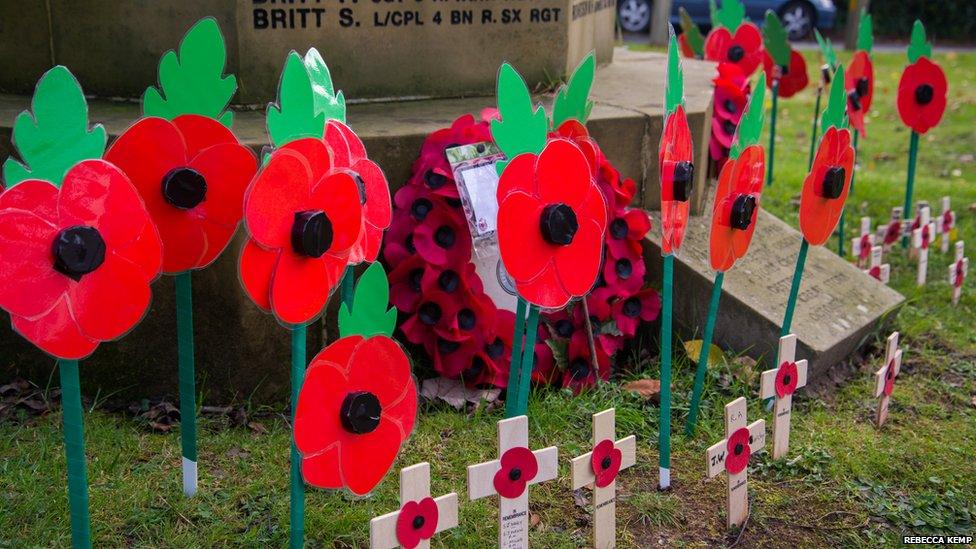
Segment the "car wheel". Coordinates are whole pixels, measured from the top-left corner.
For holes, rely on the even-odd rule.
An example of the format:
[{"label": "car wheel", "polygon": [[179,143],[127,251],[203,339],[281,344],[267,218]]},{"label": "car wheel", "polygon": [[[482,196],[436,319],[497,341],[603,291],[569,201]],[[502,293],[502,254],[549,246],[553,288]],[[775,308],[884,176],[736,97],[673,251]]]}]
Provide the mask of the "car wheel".
[{"label": "car wheel", "polygon": [[816,16],[814,9],[809,3],[801,0],[795,0],[786,4],[780,12],[780,18],[791,42],[808,37],[811,33],[814,27]]},{"label": "car wheel", "polygon": [[644,32],[648,30],[651,18],[651,0],[619,0],[617,7],[618,18],[622,29],[628,32]]}]

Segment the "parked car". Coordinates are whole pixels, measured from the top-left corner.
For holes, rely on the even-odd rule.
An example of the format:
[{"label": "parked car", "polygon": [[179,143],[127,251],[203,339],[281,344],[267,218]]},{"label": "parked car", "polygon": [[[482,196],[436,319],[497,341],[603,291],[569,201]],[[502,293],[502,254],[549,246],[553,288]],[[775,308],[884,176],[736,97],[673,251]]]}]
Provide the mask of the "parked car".
[{"label": "parked car", "polygon": [[[797,40],[809,37],[815,27],[823,32],[833,28],[836,17],[836,8],[833,0],[743,0],[748,19],[761,24],[767,9],[772,9],[778,14],[789,34],[790,40]],[[650,25],[653,0],[618,0],[617,11],[622,30],[629,32],[646,32]],[[680,23],[679,8],[684,7],[695,23],[704,29],[710,28],[711,24],[708,0],[672,0],[671,22],[677,29]]]}]

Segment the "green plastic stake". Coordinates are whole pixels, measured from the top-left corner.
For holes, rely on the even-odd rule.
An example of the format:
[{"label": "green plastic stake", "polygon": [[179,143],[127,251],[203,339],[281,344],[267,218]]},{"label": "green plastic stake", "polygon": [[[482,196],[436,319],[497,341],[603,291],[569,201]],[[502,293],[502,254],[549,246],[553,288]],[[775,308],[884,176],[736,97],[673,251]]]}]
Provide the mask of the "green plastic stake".
[{"label": "green plastic stake", "polygon": [[525,335],[525,320],[527,304],[525,300],[517,296],[517,304],[515,330],[513,338],[512,351],[506,399],[506,419],[518,416],[520,386],[521,366],[523,343]]},{"label": "green plastic stake", "polygon": [[3,174],[6,188],[10,188],[27,179],[39,179],[47,181],[60,188],[64,175],[74,164],[87,159],[100,158],[106,149],[106,130],[99,124],[89,128],[88,107],[79,83],[66,67],[58,65],[47,71],[39,80],[32,100],[30,109],[19,114],[14,122],[11,139],[22,161],[15,160],[13,156],[8,157],[3,166]]},{"label": "green plastic stake", "polygon": [[768,151],[768,156],[766,186],[771,186],[773,183],[773,179],[775,155],[775,139],[777,114],[778,98],[779,78],[774,78],[772,85],[772,97],[771,116],[770,133]]},{"label": "green plastic stake", "polygon": [[310,48],[304,57],[304,64],[308,73],[313,92],[314,112],[318,114],[324,114],[327,121],[333,119],[345,123],[346,119],[346,106],[343,93],[334,89],[331,74],[323,58],[316,48]]},{"label": "green plastic stake", "polygon": [[226,109],[238,87],[235,75],[224,75],[226,63],[226,48],[224,39],[215,18],[209,17],[199,21],[189,30],[180,43],[178,52],[171,50],[164,54],[159,65],[159,88],[151,86],[143,93],[143,111],[145,115],[161,117],[170,120],[182,114],[195,114],[217,119],[226,127],[231,127],[233,122],[233,112]]},{"label": "green plastic stake", "polygon": [[286,59],[279,85],[277,104],[272,103],[268,106],[266,118],[267,127],[272,142],[277,148],[296,139],[310,137],[323,137],[326,113],[316,111],[316,102],[312,89],[312,84],[303,59],[297,52],[291,51]]},{"label": "green plastic stake", "polygon": [[528,304],[528,317],[526,321],[525,335],[525,339],[520,366],[518,398],[518,410],[516,415],[527,415],[527,403],[531,387],[531,375],[534,364],[534,349],[537,336],[540,309],[536,305]]},{"label": "green plastic stake", "polygon": [[688,436],[692,436],[695,430],[709,357],[721,294],[721,290],[724,279],[724,272],[720,271],[716,274],[709,303],[705,329],[694,381],[693,392],[685,431]]},{"label": "green plastic stake", "polygon": [[[509,63],[504,63],[499,70],[497,86],[497,104],[502,119],[491,120],[491,135],[496,144],[508,159],[513,159],[518,155],[524,153],[538,154],[542,151],[546,143],[549,125],[546,114],[541,105],[534,105],[526,83],[520,74]],[[509,161],[495,163],[500,175]]]},{"label": "green plastic stake", "polygon": [[558,128],[563,122],[573,119],[585,125],[593,106],[593,101],[589,100],[589,95],[595,75],[595,54],[591,51],[581,62],[574,71],[568,83],[560,87],[557,92],[553,107],[552,124],[553,128]]},{"label": "green plastic stake", "polygon": [[866,9],[862,9],[861,12],[857,38],[856,49],[871,53],[873,46],[873,23],[871,14],[868,13]]},{"label": "green plastic stake", "polygon": [[79,374],[79,364],[77,360],[59,360],[59,373],[61,382],[64,438],[66,461],[72,537],[72,547],[77,548],[91,548],[89,504],[83,421]]},{"label": "green plastic stake", "polygon": [[[845,243],[847,239],[845,227],[846,207],[846,202],[845,206],[841,213],[838,230],[838,255],[845,258]],[[858,152],[859,131],[853,131],[853,145],[855,161],[854,164],[855,168],[852,173],[850,188],[848,196],[848,201],[853,197],[855,189],[856,171]]]},{"label": "green plastic stake", "polygon": [[701,32],[700,28],[696,25],[684,7],[680,7],[679,10],[681,27],[684,35],[687,39],[688,44],[698,58],[702,58],[704,54],[704,45],[705,39]]},{"label": "green plastic stake", "polygon": [[196,416],[194,342],[193,325],[191,271],[185,271],[175,275],[178,355],[178,368],[182,456],[183,490],[187,497],[193,497],[197,490],[198,467]]},{"label": "green plastic stake", "polygon": [[734,33],[738,27],[742,24],[745,19],[745,8],[741,0],[723,0],[720,7],[716,8],[714,0],[710,0],[710,8],[713,27],[725,27],[729,32]]},{"label": "green plastic stake", "polygon": [[817,29],[814,29],[815,36],[825,62],[829,66],[832,71],[835,70],[838,64],[837,56],[830,39],[822,36]]},{"label": "green plastic stake", "polygon": [[[301,473],[300,456],[293,437],[291,438],[290,479],[290,549],[302,549],[304,537],[304,518],[305,496],[304,481]],[[300,391],[303,382],[307,363],[306,358],[306,325],[296,325],[291,328],[291,418],[293,425]]]},{"label": "green plastic stake", "polygon": [[372,263],[363,273],[355,285],[355,295],[353,300],[344,302],[340,307],[338,314],[338,321],[340,337],[346,337],[352,335],[360,335],[366,338],[375,335],[381,335],[392,336],[395,327],[397,312],[395,307],[386,308],[389,302],[389,288],[386,274],[382,266],[377,263]]},{"label": "green plastic stake", "polygon": [[765,120],[765,111],[764,104],[766,89],[765,74],[760,74],[759,79],[752,93],[745,112],[742,117],[736,131],[729,155],[733,159],[738,158],[743,150],[748,147],[759,143]]},{"label": "green plastic stake", "polygon": [[763,38],[763,45],[776,65],[788,68],[790,64],[791,50],[787,33],[775,12],[771,10],[767,10],[765,14],[765,23],[762,30]]},{"label": "green plastic stake", "polygon": [[[903,208],[905,218],[906,220],[912,210],[911,207],[913,203],[913,192],[915,175],[919,143],[919,134],[913,130],[910,137],[910,141],[905,198]],[[901,245],[903,249],[907,248],[909,243],[909,236],[907,231],[902,237]]]},{"label": "green plastic stake", "polygon": [[796,266],[794,272],[790,292],[780,333],[780,337],[788,335],[791,331],[791,326],[802,276],[809,247],[809,242],[803,239],[801,245],[797,258]]},{"label": "green plastic stake", "polygon": [[827,105],[821,117],[821,131],[825,134],[830,127],[835,127],[839,129],[847,128],[848,124],[846,112],[847,97],[844,82],[844,66],[839,64],[834,75],[829,92]]},{"label": "green plastic stake", "polygon": [[661,333],[660,411],[659,432],[659,490],[670,490],[670,449],[671,427],[671,375],[672,352],[671,348],[672,330],[673,259],[673,254],[668,254],[663,257],[663,299]]},{"label": "green plastic stake", "polygon": [[669,115],[675,112],[679,106],[684,106],[683,83],[683,71],[679,55],[679,49],[673,28],[669,28],[670,33],[668,53],[667,84],[665,94],[665,98],[666,114]]},{"label": "green plastic stake", "polygon": [[907,56],[910,63],[914,63],[921,57],[926,57],[931,58],[932,54],[932,48],[931,43],[927,42],[926,37],[926,32],[924,26],[920,20],[916,20],[913,26],[909,45],[907,51]]},{"label": "green plastic stake", "polygon": [[819,87],[816,93],[814,109],[812,120],[812,126],[808,160],[808,171],[812,168],[815,152],[818,134],[819,120],[822,92]]}]

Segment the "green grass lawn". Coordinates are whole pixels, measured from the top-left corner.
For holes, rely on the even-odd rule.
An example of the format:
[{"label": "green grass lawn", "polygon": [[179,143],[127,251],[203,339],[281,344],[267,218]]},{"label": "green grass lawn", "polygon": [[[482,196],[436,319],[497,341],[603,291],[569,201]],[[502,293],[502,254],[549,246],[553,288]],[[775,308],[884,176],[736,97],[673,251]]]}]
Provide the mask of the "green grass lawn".
[{"label": "green grass lawn", "polygon": [[[872,372],[881,364],[878,358],[857,366],[848,382],[832,394],[816,397],[798,392],[790,458],[775,463],[765,453],[754,458],[749,479],[754,511],[743,533],[725,531],[725,479],[704,480],[704,450],[722,436],[722,406],[734,397],[748,395],[751,416],[769,418],[756,396],[758,382],[724,362],[709,371],[698,437],[688,439],[682,433],[694,368],[683,356],[675,361],[673,491],[657,493],[657,409],[611,383],[578,398],[552,391],[533,394],[529,407],[531,446],[559,445],[559,480],[532,487],[532,544],[537,547],[578,547],[590,544],[589,509],[576,503],[570,488],[568,459],[589,450],[590,414],[615,405],[618,434],[635,433],[639,437],[638,464],[618,480],[618,536],[622,547],[670,544],[685,546],[798,546],[895,544],[907,532],[973,533],[976,508],[976,334],[971,325],[976,293],[967,292],[958,308],[948,307],[950,288],[944,280],[948,258],[936,252],[930,260],[930,284],[920,290],[914,286],[914,266],[899,252],[891,254],[892,285],[909,299],[896,322],[904,335],[905,359],[887,425],[880,431],[873,426]],[[96,408],[85,416],[95,546],[285,546],[288,538],[288,427],[280,410],[261,410],[264,429],[228,427],[226,419],[206,416],[200,420],[200,495],[188,501],[181,495],[179,433],[154,434],[144,422]],[[29,419],[14,417],[0,423],[0,546],[67,546],[70,539],[60,412]],[[423,410],[417,429],[396,465],[404,466],[423,460],[431,462],[434,495],[457,490],[462,500],[459,528],[435,538],[434,547],[484,547],[494,545],[496,513],[493,500],[465,502],[465,466],[495,457],[495,424],[502,412],[478,410],[467,415],[437,406]],[[949,74],[951,99],[943,124],[922,138],[916,194],[936,205],[941,195],[950,194],[960,219],[960,237],[971,241],[976,256],[976,233],[968,207],[976,201],[973,121],[976,117],[976,54],[937,55]],[[849,203],[850,220],[866,214],[881,220],[903,199],[908,133],[895,114],[894,96],[904,56],[876,54],[877,87],[866,139],[862,141],[856,191]],[[309,489],[305,530],[309,546],[361,547],[367,543],[369,519],[397,508],[397,480],[392,473],[371,498],[357,499]],[[808,90],[780,104],[776,183],[764,195],[763,205],[796,226],[795,198],[806,170],[813,92]],[[623,378],[657,377],[656,361]],[[812,75],[820,62],[807,53]],[[852,238],[857,221],[847,223]]]}]

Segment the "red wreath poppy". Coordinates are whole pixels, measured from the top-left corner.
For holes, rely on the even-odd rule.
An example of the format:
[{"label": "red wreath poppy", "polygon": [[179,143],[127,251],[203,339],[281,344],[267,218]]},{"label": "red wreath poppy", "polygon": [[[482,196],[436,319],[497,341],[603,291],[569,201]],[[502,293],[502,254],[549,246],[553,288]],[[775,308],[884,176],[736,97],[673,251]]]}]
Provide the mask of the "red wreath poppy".
[{"label": "red wreath poppy", "polygon": [[536,343],[534,351],[534,359],[533,368],[531,376],[532,382],[541,385],[551,385],[557,379],[559,371],[556,366],[555,358],[552,351],[548,344],[544,342]]},{"label": "red wreath poppy", "polygon": [[242,216],[243,195],[257,168],[255,156],[250,149],[240,144],[232,132],[215,120],[202,115],[181,115],[171,121],[155,117],[144,118],[125,131],[105,153],[105,159],[124,171],[143,199],[147,209],[158,229],[163,245],[162,271],[171,274],[207,266],[226,248]]},{"label": "red wreath poppy", "polygon": [[427,264],[419,255],[411,255],[405,260],[398,263],[390,273],[389,277],[390,289],[390,303],[396,307],[400,313],[414,313],[423,295],[422,290],[422,282]]},{"label": "red wreath poppy", "polygon": [[727,442],[727,455],[725,463],[727,472],[732,475],[740,473],[747,467],[751,453],[750,442],[751,444],[751,437],[749,431],[745,426],[735,431],[729,438]]},{"label": "red wreath poppy", "polygon": [[805,239],[812,245],[821,245],[831,236],[843,210],[849,189],[854,167],[854,151],[851,145],[851,135],[849,130],[831,126],[825,134],[819,145],[811,170],[804,181],[801,197],[799,216],[800,225]]},{"label": "red wreath poppy", "polygon": [[651,221],[646,212],[638,208],[616,211],[616,216],[609,222],[608,229],[607,248],[610,256],[619,258],[627,255],[642,254],[643,250],[641,242],[652,227]]},{"label": "red wreath poppy", "polygon": [[893,359],[888,365],[886,369],[885,376],[885,383],[883,389],[883,395],[889,396],[892,394],[894,387],[895,380],[897,376],[895,372],[895,362]]},{"label": "red wreath poppy", "polygon": [[550,140],[540,155],[522,154],[511,161],[502,174],[498,187],[498,237],[500,254],[506,269],[515,281],[519,294],[530,303],[547,308],[561,308],[573,298],[584,295],[592,288],[597,276],[602,258],[603,236],[607,221],[607,211],[605,199],[591,177],[586,158],[577,146],[565,139]]},{"label": "red wreath poppy", "polygon": [[662,253],[668,255],[678,251],[681,245],[686,227],[695,177],[691,136],[683,106],[679,106],[667,117],[659,148],[659,164],[661,171],[661,197]]},{"label": "red wreath poppy", "polygon": [[418,226],[414,229],[412,242],[417,252],[427,261],[433,265],[441,267],[468,261],[471,256],[472,241],[462,218],[449,208],[439,207],[432,210]]},{"label": "red wreath poppy", "polygon": [[945,74],[940,66],[925,57],[920,57],[916,62],[908,66],[903,73],[899,82],[897,101],[897,108],[903,123],[917,133],[923,134],[933,127],[938,125],[946,109],[948,85]]},{"label": "red wreath poppy", "polygon": [[847,112],[851,124],[861,135],[865,135],[865,117],[869,111],[872,102],[874,82],[873,65],[869,55],[866,51],[860,50],[855,53],[849,66],[845,72],[845,90],[847,90]]},{"label": "red wreath poppy", "polygon": [[443,291],[437,290],[425,293],[417,308],[416,313],[409,318],[401,325],[401,329],[409,342],[417,344],[430,345],[435,345],[438,332],[450,331],[450,325],[460,307],[459,301]]},{"label": "red wreath poppy", "polygon": [[764,150],[760,145],[752,145],[743,150],[735,161],[723,165],[716,191],[711,225],[709,250],[711,266],[717,271],[724,272],[730,269],[738,259],[744,256],[748,250],[755,229],[766,172]]},{"label": "red wreath poppy", "polygon": [[795,362],[790,361],[788,362],[783,362],[777,370],[775,381],[775,390],[777,397],[782,398],[788,395],[792,395],[796,391],[798,379],[798,368]]},{"label": "red wreath poppy", "polygon": [[[570,340],[568,351],[568,363],[562,377],[562,387],[570,389],[576,395],[596,384],[597,374],[594,370],[588,342],[585,331],[577,330]],[[610,377],[610,371],[611,367],[609,355],[598,345],[596,351],[599,376],[602,381],[608,381]]]},{"label": "red wreath poppy", "polygon": [[705,59],[722,63],[729,63],[737,65],[747,77],[752,75],[761,62],[762,48],[762,38],[759,28],[751,23],[741,23],[733,35],[725,27],[718,27],[709,32],[704,45]]},{"label": "red wreath poppy", "polygon": [[[789,66],[786,72],[779,77],[778,97],[785,98],[791,97],[803,89],[808,85],[809,81],[804,57],[797,51],[791,49]],[[767,51],[763,50],[762,59],[764,72],[766,76],[767,87],[772,90],[774,75],[775,63]]]},{"label": "red wreath poppy", "polygon": [[661,307],[660,295],[653,288],[648,288],[626,298],[617,299],[612,306],[613,317],[616,325],[620,332],[627,336],[634,336],[641,321],[650,322],[658,317]]},{"label": "red wreath poppy", "polygon": [[415,185],[422,185],[436,195],[455,199],[459,197],[456,185],[450,184],[453,180],[453,174],[444,150],[460,145],[491,141],[490,128],[488,121],[498,116],[497,109],[483,109],[480,122],[471,114],[462,116],[455,120],[450,127],[435,131],[425,141],[415,165],[414,174],[408,184]]},{"label": "red wreath poppy", "polygon": [[251,237],[244,247],[240,262],[241,279],[249,296],[262,309],[271,310],[280,321],[287,324],[305,324],[320,313],[348,264],[349,252],[359,239],[363,227],[360,191],[355,179],[347,172],[331,171],[329,150],[321,139],[307,138],[293,141],[273,152],[246,192],[244,203],[245,222]]},{"label": "red wreath poppy", "polygon": [[527,447],[514,447],[504,452],[500,459],[500,468],[494,476],[493,484],[496,491],[501,497],[512,499],[519,497],[523,494],[528,483],[534,479],[538,472],[538,464],[535,456]]},{"label": "red wreath poppy", "polygon": [[413,430],[417,412],[417,392],[409,361],[404,352],[394,340],[382,335],[367,338],[356,335],[337,340],[314,357],[307,370],[305,381],[300,391],[294,419],[294,441],[302,457],[302,473],[306,482],[316,487],[333,489],[346,488],[358,495],[368,494],[388,472],[402,445]]},{"label": "red wreath poppy", "polygon": [[47,353],[62,359],[80,359],[92,353],[100,342],[119,338],[137,324],[148,308],[151,297],[150,283],[158,275],[161,264],[161,245],[157,231],[140,197],[123,172],[111,164],[101,160],[84,160],[68,170],[59,189],[45,180],[27,180],[0,194],[0,306],[11,314],[13,329]]},{"label": "red wreath poppy", "polygon": [[603,277],[608,287],[612,289],[618,294],[637,292],[644,286],[644,279],[646,272],[646,267],[640,254],[628,254],[627,256],[616,258],[608,258],[603,267]]},{"label": "red wreath poppy", "polygon": [[597,444],[593,449],[591,455],[591,468],[595,478],[595,486],[602,488],[606,487],[613,483],[619,472],[622,459],[622,452],[616,448],[613,441],[609,439],[604,439]]},{"label": "red wreath poppy", "polygon": [[401,508],[397,519],[396,530],[397,542],[406,549],[412,549],[418,546],[420,542],[432,538],[436,531],[439,518],[439,511],[435,500],[429,496],[417,501],[408,501]]}]

